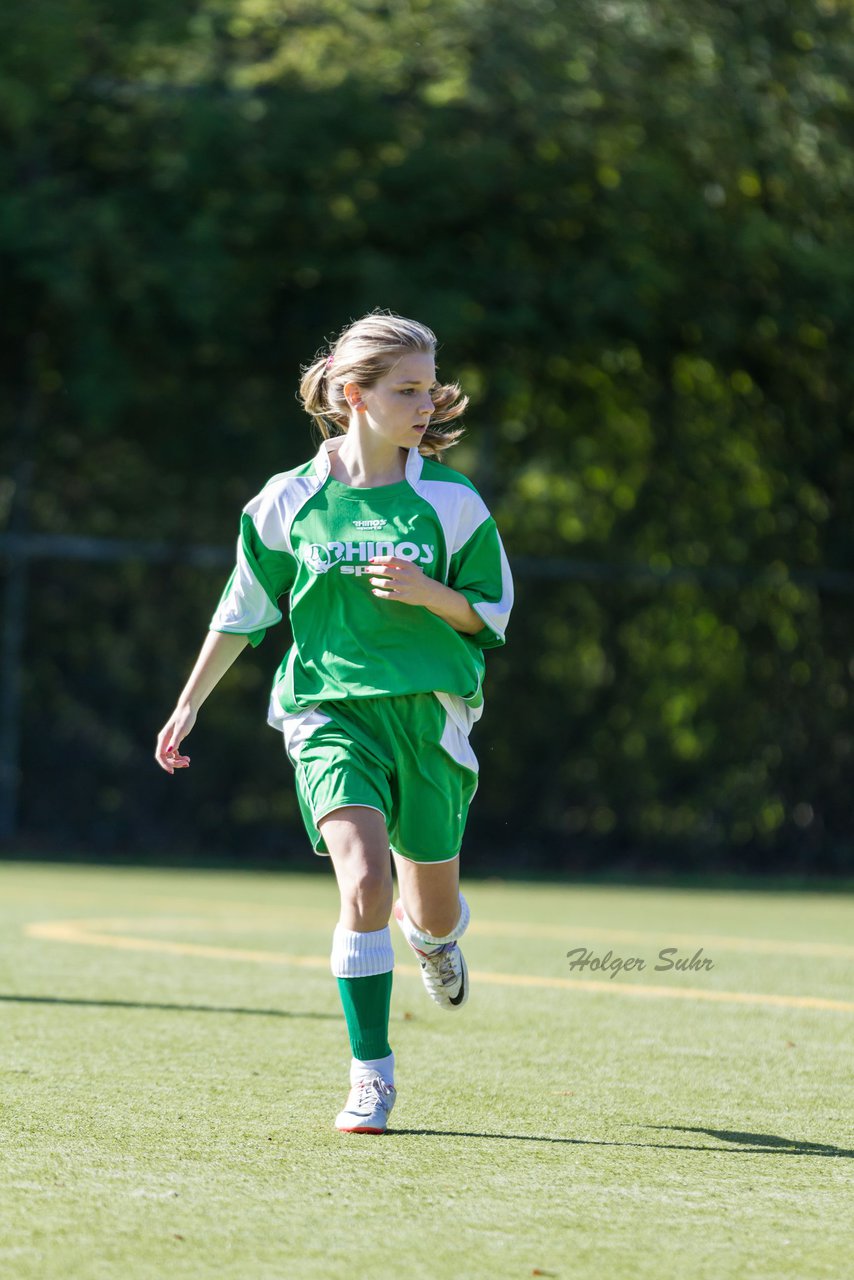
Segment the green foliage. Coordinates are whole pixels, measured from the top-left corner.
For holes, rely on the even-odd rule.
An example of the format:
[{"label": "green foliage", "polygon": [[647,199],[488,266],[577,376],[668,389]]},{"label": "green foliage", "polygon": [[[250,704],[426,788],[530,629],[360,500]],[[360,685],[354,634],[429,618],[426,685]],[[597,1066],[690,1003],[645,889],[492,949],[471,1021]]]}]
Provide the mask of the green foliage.
[{"label": "green foliage", "polygon": [[[523,580],[509,647],[490,662],[490,712],[478,743],[485,770],[473,832],[561,864],[642,847],[655,860],[718,857],[831,869],[850,864],[851,597],[820,591],[819,571],[851,565],[853,476],[852,426],[854,41],[849,3],[559,3],[555,0],[205,1],[194,6],[76,4],[41,3],[0,20],[0,251],[4,266],[4,416],[39,420],[31,524],[44,531],[230,543],[240,507],[268,475],[304,458],[312,446],[294,396],[300,365],[348,319],[377,304],[420,316],[441,334],[440,366],[471,389],[470,436],[456,457],[492,502],[513,558],[538,561],[568,557],[603,567],[587,581]],[[64,775],[79,839],[158,840],[180,820],[141,767],[220,589],[217,574],[157,569],[88,572],[44,565],[33,602],[26,828],[44,832],[36,762]],[[222,715],[222,760],[208,761],[191,805],[205,840],[269,842],[289,803],[269,799],[289,785],[277,756],[244,743],[235,685],[233,713],[206,708],[202,756]],[[112,809],[92,818],[87,754],[114,734]],[[260,654],[259,697],[277,656],[270,640]],[[49,743],[40,732],[46,698],[60,708]],[[647,569],[648,581],[615,577],[607,565]],[[522,687],[529,712],[504,731]],[[11,472],[15,434],[8,431],[0,455]]]}]

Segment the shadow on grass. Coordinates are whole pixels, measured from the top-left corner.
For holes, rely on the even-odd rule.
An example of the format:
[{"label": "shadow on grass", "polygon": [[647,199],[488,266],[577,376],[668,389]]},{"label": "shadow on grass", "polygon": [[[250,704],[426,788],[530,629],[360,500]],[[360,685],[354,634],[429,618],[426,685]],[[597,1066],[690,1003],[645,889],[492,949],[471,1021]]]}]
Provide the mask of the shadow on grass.
[{"label": "shadow on grass", "polygon": [[[656,1130],[706,1135],[722,1141],[740,1145],[727,1148],[671,1143],[612,1142],[603,1140],[485,1132],[423,1129],[393,1129],[387,1137],[419,1136],[458,1137],[569,1145],[713,1152],[732,1154],[748,1154],[801,1155],[837,1158],[854,1158],[854,1150],[773,1135],[714,1129],[696,1126],[664,1125],[649,1125],[643,1127]],[[59,1006],[151,1010],[178,1012],[233,1014],[267,1017],[341,1021],[339,1014],[236,1007],[68,998],[0,994],[0,1003],[21,1003]]]},{"label": "shadow on grass", "polygon": [[759,1134],[675,1125],[667,1126],[656,1125],[644,1127],[656,1129],[689,1133],[703,1133],[723,1141],[751,1146],[754,1154],[759,1151],[777,1154],[810,1155],[820,1155],[836,1157],[854,1158],[854,1151],[835,1146],[785,1138],[775,1135]]},{"label": "shadow on grass", "polygon": [[249,1015],[279,1018],[292,1018],[341,1021],[341,1015],[329,1013],[307,1012],[294,1012],[285,1010],[248,1008],[223,1006],[189,1005],[166,1003],[45,997],[22,995],[0,995],[0,1002],[71,1006],[150,1010],[182,1012]]},{"label": "shadow on grass", "polygon": [[393,1128],[386,1137],[423,1136],[475,1138],[567,1145],[705,1152],[736,1155],[769,1154],[812,1155],[854,1158],[854,1151],[818,1144],[796,1141],[765,1135],[738,1134],[708,1129],[692,1129],[680,1126],[645,1126],[651,1128],[667,1128],[687,1132],[705,1133],[711,1136],[726,1140],[757,1144],[738,1148],[726,1148],[670,1143],[615,1141],[516,1134],[424,1129],[407,1129]]}]

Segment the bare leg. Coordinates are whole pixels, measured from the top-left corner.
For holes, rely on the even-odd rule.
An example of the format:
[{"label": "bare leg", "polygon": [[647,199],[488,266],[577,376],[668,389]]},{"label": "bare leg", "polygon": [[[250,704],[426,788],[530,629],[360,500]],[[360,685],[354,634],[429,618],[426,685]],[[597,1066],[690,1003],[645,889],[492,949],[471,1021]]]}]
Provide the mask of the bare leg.
[{"label": "bare leg", "polygon": [[440,863],[428,864],[414,862],[395,854],[394,858],[402,904],[409,919],[424,932],[440,938],[450,934],[455,928],[460,918],[459,881],[459,858]]},{"label": "bare leg", "polygon": [[396,1095],[393,1083],[394,1057],[388,1040],[389,1014],[394,958],[388,925],[392,902],[392,879],[386,823],[381,812],[362,806],[341,806],[318,823],[334,866],[341,896],[340,922],[334,931],[331,960],[345,1016],[352,1055],[348,1101],[334,1123],[341,1132],[384,1133]]},{"label": "bare leg", "polygon": [[379,811],[361,806],[343,806],[331,812],[318,823],[333,862],[341,898],[340,922],[344,929],[357,932],[369,932],[383,929],[388,924],[393,900],[393,891],[388,836],[384,817]]},{"label": "bare leg", "polygon": [[433,864],[419,864],[395,854],[402,910],[395,908],[396,917],[408,942],[418,954],[424,984],[431,998],[445,1010],[461,1009],[468,997],[468,979],[466,963],[457,942],[469,923],[469,909],[459,892],[459,859]]}]

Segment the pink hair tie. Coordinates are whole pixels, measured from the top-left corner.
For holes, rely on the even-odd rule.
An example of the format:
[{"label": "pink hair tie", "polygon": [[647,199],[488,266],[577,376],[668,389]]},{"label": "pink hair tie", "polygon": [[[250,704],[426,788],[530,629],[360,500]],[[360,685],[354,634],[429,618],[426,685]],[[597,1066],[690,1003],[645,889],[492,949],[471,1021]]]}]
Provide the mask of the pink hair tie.
[{"label": "pink hair tie", "polygon": [[333,354],[330,354],[326,362],[326,367],[327,369],[331,368],[333,361]]}]

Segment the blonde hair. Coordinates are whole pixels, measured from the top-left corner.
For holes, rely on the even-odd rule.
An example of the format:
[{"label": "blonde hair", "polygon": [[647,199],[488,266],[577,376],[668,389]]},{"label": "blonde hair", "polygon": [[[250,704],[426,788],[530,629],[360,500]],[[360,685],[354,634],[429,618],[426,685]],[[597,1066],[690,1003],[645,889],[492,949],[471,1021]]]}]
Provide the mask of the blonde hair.
[{"label": "blonde hair", "polygon": [[[413,352],[435,355],[438,339],[426,325],[377,308],[344,328],[328,350],[317,355],[312,363],[302,368],[299,397],[304,409],[314,419],[325,439],[346,433],[350,420],[350,408],[342,391],[346,383],[355,382],[362,388],[370,388],[391,371],[402,357]],[[443,431],[436,428],[462,415],[469,402],[457,382],[438,386],[432,395],[435,409],[429,426],[417,446],[422,455],[436,457],[459,441],[464,429]]]}]

